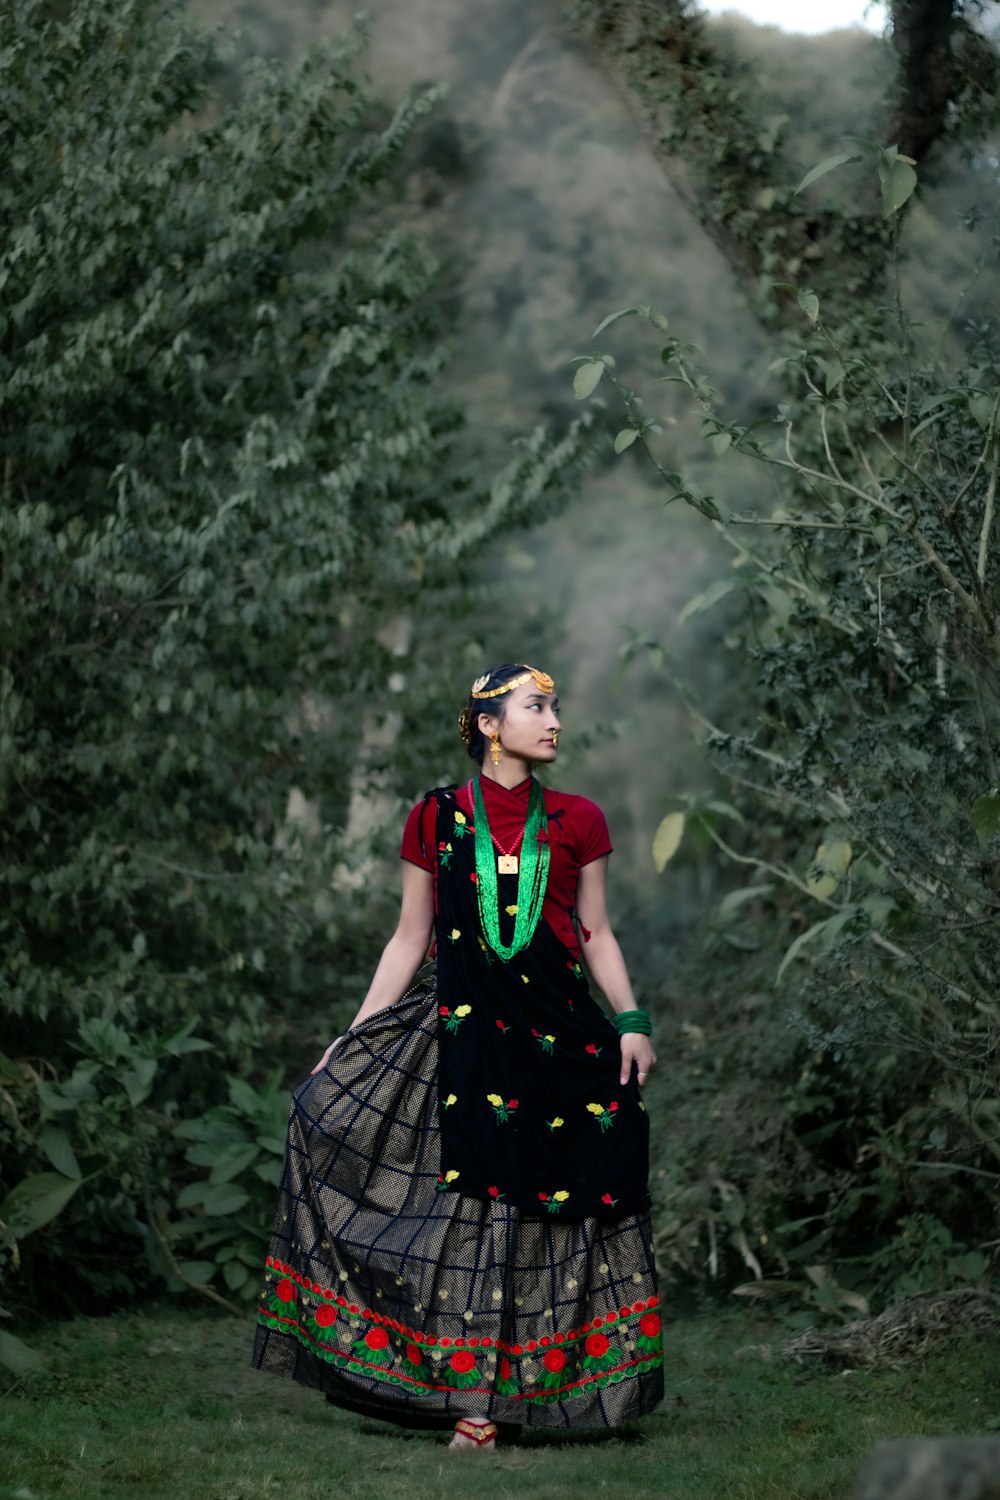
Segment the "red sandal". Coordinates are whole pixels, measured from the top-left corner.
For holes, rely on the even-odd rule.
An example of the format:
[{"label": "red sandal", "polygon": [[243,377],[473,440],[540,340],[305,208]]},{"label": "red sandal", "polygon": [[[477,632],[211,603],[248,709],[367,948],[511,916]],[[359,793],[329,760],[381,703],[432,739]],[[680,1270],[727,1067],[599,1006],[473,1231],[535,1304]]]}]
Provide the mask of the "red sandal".
[{"label": "red sandal", "polygon": [[478,1447],[486,1447],[495,1443],[497,1432],[497,1425],[491,1421],[480,1424],[461,1417],[455,1424],[455,1433],[468,1438]]}]

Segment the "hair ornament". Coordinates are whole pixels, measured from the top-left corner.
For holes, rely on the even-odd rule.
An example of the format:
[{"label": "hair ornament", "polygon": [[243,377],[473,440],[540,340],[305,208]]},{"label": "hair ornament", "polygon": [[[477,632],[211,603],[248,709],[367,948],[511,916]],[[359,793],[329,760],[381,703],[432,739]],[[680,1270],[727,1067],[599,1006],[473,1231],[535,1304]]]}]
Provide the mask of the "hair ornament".
[{"label": "hair ornament", "polygon": [[487,673],[479,677],[472,685],[470,693],[473,698],[485,699],[505,694],[533,678],[540,692],[551,693],[554,688],[554,680],[548,673],[523,663],[525,669],[523,673],[509,679],[497,688],[487,691],[485,689],[491,674]]}]

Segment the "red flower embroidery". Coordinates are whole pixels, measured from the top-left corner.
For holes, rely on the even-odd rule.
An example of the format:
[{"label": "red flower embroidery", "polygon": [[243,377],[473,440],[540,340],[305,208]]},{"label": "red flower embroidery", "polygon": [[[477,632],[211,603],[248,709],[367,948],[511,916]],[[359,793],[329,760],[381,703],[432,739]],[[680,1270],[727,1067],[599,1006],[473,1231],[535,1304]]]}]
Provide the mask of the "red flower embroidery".
[{"label": "red flower embroidery", "polygon": [[661,1326],[661,1320],[659,1315],[654,1312],[648,1312],[639,1320],[639,1328],[641,1333],[648,1338],[653,1338],[660,1332]]},{"label": "red flower embroidery", "polygon": [[586,1340],[585,1347],[587,1355],[594,1358],[599,1358],[607,1353],[609,1346],[609,1341],[603,1333],[591,1333]]},{"label": "red flower embroidery", "polygon": [[549,1202],[549,1195],[541,1191],[538,1195],[538,1199],[543,1202]]},{"label": "red flower embroidery", "polygon": [[586,1045],[585,1050],[588,1054],[595,1056],[599,1056],[599,1050],[595,1044],[591,1043]]},{"label": "red flower embroidery", "polygon": [[439,852],[446,849],[446,843],[442,840],[438,845]]},{"label": "red flower embroidery", "polygon": [[470,875],[470,879],[473,884],[478,884],[478,875],[474,870]]},{"label": "red flower embroidery", "polygon": [[316,1309],[315,1316],[315,1320],[318,1325],[322,1327],[326,1327],[331,1325],[335,1322],[337,1315],[337,1309],[326,1304],[324,1304]]},{"label": "red flower embroidery", "polygon": [[439,1015],[446,1016],[446,1017],[450,1015],[449,1007],[441,1005],[438,1011]]},{"label": "red flower embroidery", "polygon": [[475,1368],[475,1356],[470,1350],[457,1350],[451,1357],[449,1363],[452,1369],[459,1374],[467,1374]]},{"label": "red flower embroidery", "polygon": [[560,1349],[549,1349],[544,1356],[543,1361],[544,1367],[549,1371],[553,1373],[558,1373],[562,1371],[567,1362],[565,1353]]},{"label": "red flower embroidery", "polygon": [[617,1200],[613,1198],[611,1194],[605,1191],[601,1198],[601,1202],[609,1206],[613,1206],[616,1204]]},{"label": "red flower embroidery", "polygon": [[293,1283],[286,1278],[278,1282],[276,1289],[276,1294],[280,1301],[288,1303],[294,1299],[295,1291]]},{"label": "red flower embroidery", "polygon": [[422,1352],[413,1342],[407,1344],[406,1353],[406,1357],[411,1365],[418,1366],[422,1364]]},{"label": "red flower embroidery", "polygon": [[518,1099],[512,1099],[508,1101],[508,1109],[514,1109],[518,1108]]},{"label": "red flower embroidery", "polygon": [[369,1330],[365,1336],[365,1342],[369,1348],[374,1351],[378,1351],[387,1347],[390,1341],[388,1332],[383,1328],[377,1327]]},{"label": "red flower embroidery", "polygon": [[508,1358],[502,1357],[499,1364],[499,1371],[500,1379],[505,1382],[511,1380],[512,1371],[512,1367]]},{"label": "red flower embroidery", "polygon": [[493,1198],[499,1198],[499,1190],[497,1186],[490,1186],[487,1190],[489,1196]]},{"label": "red flower embroidery", "polygon": [[495,1026],[503,1032],[509,1029],[505,1023],[500,1019],[495,1020]]},{"label": "red flower embroidery", "polygon": [[611,1101],[608,1106],[608,1110],[612,1113],[617,1112],[618,1108],[618,1104],[617,1101]]}]

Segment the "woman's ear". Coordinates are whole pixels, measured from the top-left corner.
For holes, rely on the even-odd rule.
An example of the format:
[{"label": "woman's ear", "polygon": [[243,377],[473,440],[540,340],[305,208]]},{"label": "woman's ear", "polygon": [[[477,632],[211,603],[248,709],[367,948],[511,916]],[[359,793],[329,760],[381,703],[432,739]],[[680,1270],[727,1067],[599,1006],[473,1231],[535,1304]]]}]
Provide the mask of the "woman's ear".
[{"label": "woman's ear", "polygon": [[477,718],[477,723],[480,731],[487,740],[499,727],[499,717],[480,712]]}]

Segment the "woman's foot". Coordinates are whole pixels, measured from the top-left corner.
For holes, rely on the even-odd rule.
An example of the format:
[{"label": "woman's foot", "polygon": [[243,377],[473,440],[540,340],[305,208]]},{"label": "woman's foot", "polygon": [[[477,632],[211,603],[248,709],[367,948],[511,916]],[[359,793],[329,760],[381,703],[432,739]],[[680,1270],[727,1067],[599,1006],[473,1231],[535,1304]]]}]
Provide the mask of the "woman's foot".
[{"label": "woman's foot", "polygon": [[456,1422],[455,1431],[448,1447],[487,1450],[495,1445],[497,1430],[496,1424],[486,1418],[461,1418]]}]

